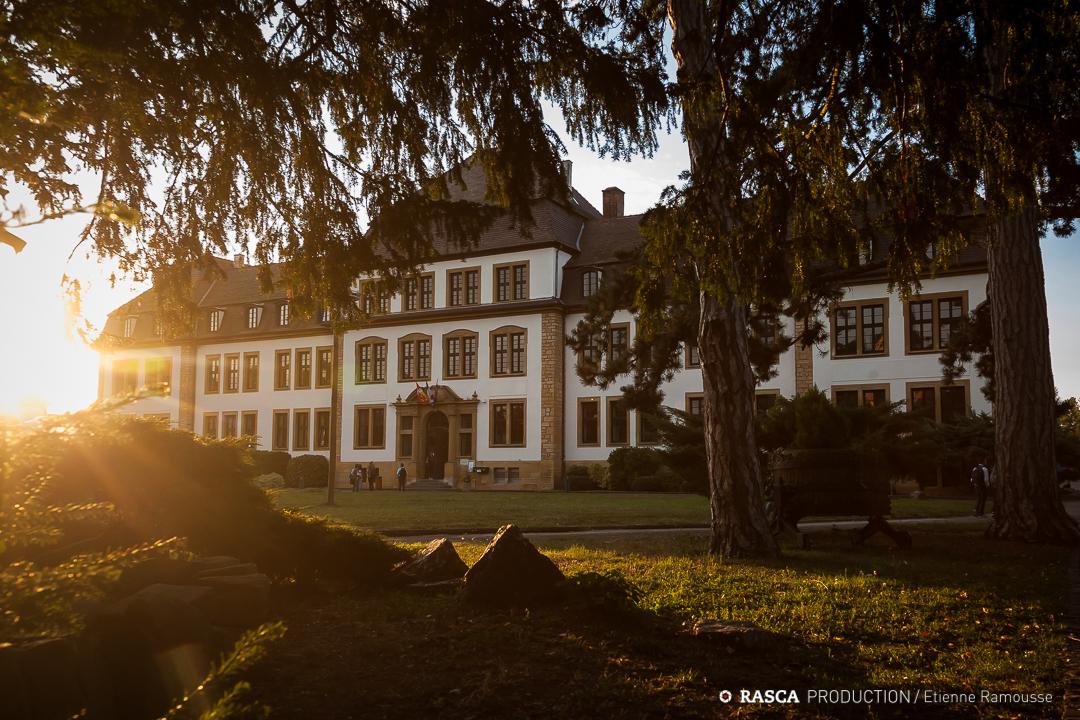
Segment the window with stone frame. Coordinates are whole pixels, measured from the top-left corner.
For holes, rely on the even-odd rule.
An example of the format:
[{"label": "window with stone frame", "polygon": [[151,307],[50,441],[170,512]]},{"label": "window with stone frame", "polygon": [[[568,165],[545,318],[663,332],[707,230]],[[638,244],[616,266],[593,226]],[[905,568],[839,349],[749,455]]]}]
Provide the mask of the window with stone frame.
[{"label": "window with stone frame", "polygon": [[413,454],[414,423],[415,418],[412,416],[399,415],[397,419],[398,429],[398,458],[412,458]]},{"label": "window with stone frame", "polygon": [[288,302],[280,302],[278,309],[278,325],[282,327],[287,327],[290,323],[290,307]]},{"label": "window with stone frame", "polygon": [[241,358],[240,354],[225,354],[224,358],[225,374],[224,393],[236,393],[240,391],[241,373]]},{"label": "window with stone frame", "polygon": [[523,398],[519,400],[494,400],[490,402],[491,413],[490,426],[491,430],[490,445],[494,447],[524,447],[526,443],[526,402]]},{"label": "window with stone frame", "polygon": [[310,424],[310,411],[305,409],[299,409],[293,411],[293,451],[310,450],[311,429]]},{"label": "window with stone frame", "polygon": [[354,407],[354,449],[385,449],[386,407],[381,405],[359,405]]},{"label": "window with stone frame", "polygon": [[475,438],[474,415],[471,413],[461,413],[458,417],[458,454],[460,458],[475,458],[475,453],[474,436]]},{"label": "window with stone frame", "polygon": [[629,431],[630,426],[629,417],[629,410],[624,398],[608,398],[606,411],[607,441],[606,445],[610,447],[628,445],[630,440]]},{"label": "window with stone frame", "polygon": [[526,367],[527,334],[524,328],[514,327],[505,327],[492,331],[490,336],[491,354],[491,375],[496,377],[503,376],[526,375]]},{"label": "window with stone frame", "polygon": [[317,451],[325,451],[330,449],[331,439],[331,411],[328,407],[315,410],[314,436],[313,449]]},{"label": "window with stone frame", "polygon": [[239,434],[238,412],[226,412],[221,414],[221,436],[223,439],[228,438],[237,438]]},{"label": "window with stone frame", "polygon": [[315,388],[328,388],[332,386],[333,380],[333,346],[321,346],[316,348],[316,365]]},{"label": "window with stone frame", "polygon": [[700,368],[701,365],[699,349],[697,345],[693,343],[687,343],[685,346],[685,351],[684,368],[689,369]]},{"label": "window with stone frame", "polygon": [[688,415],[702,420],[704,416],[704,398],[702,393],[686,393],[686,411]]},{"label": "window with stone frame", "polygon": [[164,356],[162,357],[156,357],[147,359],[145,369],[145,385],[149,388],[161,388],[166,392],[171,394],[172,371],[172,358]]},{"label": "window with stone frame", "polygon": [[209,331],[212,333],[216,333],[221,329],[225,312],[224,310],[220,309],[210,310],[208,315],[209,327]]},{"label": "window with stone frame", "polygon": [[961,418],[970,416],[970,383],[966,380],[946,384],[942,382],[911,382],[907,384],[907,396],[909,412],[927,417],[938,422],[946,423]]},{"label": "window with stone frame", "polygon": [[399,340],[399,381],[431,380],[431,337],[424,335],[411,335]]},{"label": "window with stone frame", "polygon": [[578,447],[598,447],[600,443],[600,398],[578,398]]},{"label": "window with stone frame", "polygon": [[273,415],[272,440],[272,449],[276,451],[288,451],[290,435],[289,433],[290,417],[290,412],[287,410],[274,410]]},{"label": "window with stone frame", "polygon": [[292,350],[275,350],[274,385],[275,390],[289,390],[291,386],[292,358]]},{"label": "window with stone frame", "polygon": [[260,352],[250,352],[243,355],[244,370],[243,385],[244,392],[258,392],[259,386]]},{"label": "window with stone frame", "polygon": [[355,384],[386,383],[387,342],[384,338],[370,337],[358,341],[355,345]]},{"label": "window with stone frame", "polygon": [[852,408],[865,407],[883,407],[889,404],[889,386],[885,384],[858,384],[856,385],[834,385],[831,389],[834,404],[840,407]]},{"label": "window with stone frame", "polygon": [[222,368],[220,355],[207,355],[206,360],[205,373],[204,392],[208,394],[218,393],[221,389],[221,382]]},{"label": "window with stone frame", "polygon": [[957,326],[964,321],[967,311],[967,292],[959,293],[941,293],[919,296],[907,301],[907,352],[912,354],[940,352],[946,348]]},{"label": "window with stone frame", "polygon": [[876,299],[838,304],[832,311],[832,338],[833,358],[888,355],[887,331],[888,323],[887,301],[883,299]]},{"label": "window with stone frame", "polygon": [[210,439],[219,439],[219,417],[218,413],[203,413],[203,436]]},{"label": "window with stone frame", "polygon": [[262,311],[262,307],[258,305],[252,305],[247,308],[247,312],[246,325],[247,329],[256,329],[260,323]]},{"label": "window with stone frame", "polygon": [[127,395],[135,392],[138,388],[138,382],[139,362],[137,359],[115,360],[112,365],[112,389],[113,395]]},{"label": "window with stone frame", "polygon": [[241,416],[241,432],[244,437],[258,437],[258,411],[244,411]]},{"label": "window with stone frame", "polygon": [[607,343],[609,363],[622,363],[626,357],[629,350],[629,323],[620,323],[611,325],[608,332],[608,343]]},{"label": "window with stone frame", "polygon": [[476,366],[478,342],[478,334],[467,331],[455,331],[444,336],[444,361],[443,376],[449,378],[469,378],[476,377]]},{"label": "window with stone frame", "polygon": [[494,266],[494,302],[504,302],[525,300],[529,298],[529,265],[527,261],[523,263],[514,263],[502,264]]}]

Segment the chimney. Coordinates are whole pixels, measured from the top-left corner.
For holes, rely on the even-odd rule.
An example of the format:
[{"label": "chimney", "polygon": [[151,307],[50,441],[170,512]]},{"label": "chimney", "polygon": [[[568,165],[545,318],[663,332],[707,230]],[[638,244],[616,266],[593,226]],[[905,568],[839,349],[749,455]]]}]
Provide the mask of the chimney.
[{"label": "chimney", "polygon": [[609,218],[615,218],[624,216],[624,192],[616,187],[612,186],[603,190],[603,216]]},{"label": "chimney", "polygon": [[573,162],[567,159],[561,161],[562,169],[568,191],[572,191],[573,187],[572,182],[572,170]]},{"label": "chimney", "polygon": [[235,268],[241,268],[245,266],[244,254],[234,254],[233,259],[233,264]]}]

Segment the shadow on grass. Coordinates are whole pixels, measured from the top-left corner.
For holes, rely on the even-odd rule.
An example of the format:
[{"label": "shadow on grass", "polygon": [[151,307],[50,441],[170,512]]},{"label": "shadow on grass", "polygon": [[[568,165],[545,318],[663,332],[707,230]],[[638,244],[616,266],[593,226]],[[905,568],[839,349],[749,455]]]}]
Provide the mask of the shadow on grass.
[{"label": "shadow on grass", "polygon": [[[867,679],[835,649],[779,636],[759,650],[731,652],[703,638],[688,636],[677,623],[645,611],[590,608],[570,605],[525,611],[481,611],[456,598],[420,598],[396,592],[377,597],[310,595],[289,598],[289,636],[249,678],[259,699],[273,706],[274,718],[532,718],[715,717],[731,709],[717,699],[721,690],[834,686],[863,687]],[[796,716],[813,715],[803,709]]]}]

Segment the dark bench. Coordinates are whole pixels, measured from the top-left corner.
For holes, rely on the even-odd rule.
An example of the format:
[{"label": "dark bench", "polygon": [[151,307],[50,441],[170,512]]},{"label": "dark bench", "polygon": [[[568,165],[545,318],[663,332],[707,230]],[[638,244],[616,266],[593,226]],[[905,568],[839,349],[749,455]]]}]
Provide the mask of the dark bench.
[{"label": "dark bench", "polygon": [[886,518],[891,511],[889,482],[873,458],[851,450],[788,450],[774,456],[770,465],[777,520],[782,531],[795,534],[808,547],[808,538],[797,530],[798,521],[806,517],[860,516],[868,518],[867,524],[853,535],[853,544],[860,545],[877,532],[885,533],[899,548],[910,548],[912,539],[908,533],[890,526]]}]

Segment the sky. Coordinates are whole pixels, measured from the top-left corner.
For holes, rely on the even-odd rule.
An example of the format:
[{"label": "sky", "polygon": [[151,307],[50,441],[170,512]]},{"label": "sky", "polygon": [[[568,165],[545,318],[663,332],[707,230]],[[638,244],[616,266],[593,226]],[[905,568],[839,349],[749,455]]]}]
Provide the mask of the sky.
[{"label": "sky", "polygon": [[[62,412],[83,408],[97,398],[97,354],[78,339],[64,297],[61,280],[65,274],[78,279],[82,287],[83,318],[100,330],[109,311],[140,293],[146,287],[121,276],[112,281],[116,265],[89,257],[80,249],[68,260],[89,217],[76,215],[13,231],[28,244],[20,254],[0,243],[0,307],[6,308],[1,321],[3,351],[0,355],[0,414],[35,415],[45,411]],[[624,189],[626,214],[645,212],[689,164],[687,149],[680,135],[664,135],[655,156],[623,163],[600,158],[589,150],[567,143],[567,157],[573,161],[573,183],[591,203],[600,208],[602,189],[614,185]],[[1080,238],[1074,235],[1068,238],[1045,237],[1043,245],[1053,364],[1056,384],[1062,397],[1080,396],[1080,293],[1075,289],[1080,278]],[[558,129],[558,116],[548,119]],[[86,189],[93,187],[93,178],[87,178]]]}]

